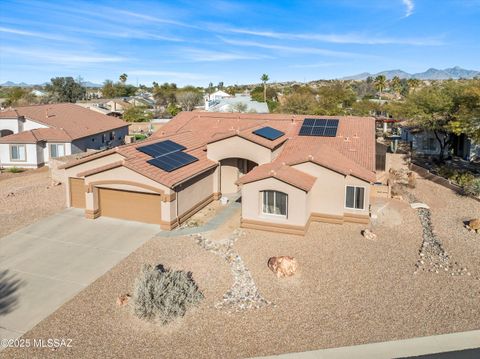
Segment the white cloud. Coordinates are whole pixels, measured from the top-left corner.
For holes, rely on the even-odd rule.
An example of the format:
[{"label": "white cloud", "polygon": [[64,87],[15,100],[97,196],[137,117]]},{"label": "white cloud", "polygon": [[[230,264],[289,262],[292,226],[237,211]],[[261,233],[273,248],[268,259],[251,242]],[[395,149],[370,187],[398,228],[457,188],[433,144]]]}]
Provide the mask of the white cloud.
[{"label": "white cloud", "polygon": [[184,72],[165,71],[149,70],[132,70],[126,72],[130,75],[137,76],[153,76],[166,77],[178,79],[189,80],[202,80],[211,78],[209,76],[192,73]]},{"label": "white cloud", "polygon": [[39,38],[47,40],[52,40],[67,41],[72,42],[71,40],[65,37],[48,34],[39,32],[27,31],[16,29],[14,28],[0,27],[0,32],[6,33],[23,36]]},{"label": "white cloud", "polygon": [[187,48],[183,48],[183,53],[187,59],[196,62],[218,62],[227,61],[244,60],[248,60],[270,58],[269,56],[249,54],[233,52],[226,52],[205,50],[199,49]]},{"label": "white cloud", "polygon": [[222,41],[228,44],[237,46],[254,47],[263,48],[272,50],[276,50],[280,52],[289,53],[314,54],[326,56],[341,57],[370,57],[372,56],[355,53],[331,50],[313,47],[298,47],[279,45],[262,43],[253,41],[241,40],[227,39],[229,38],[219,37]]},{"label": "white cloud", "polygon": [[269,31],[263,31],[235,28],[227,28],[222,30],[225,31],[240,34],[284,40],[309,40],[329,43],[346,44],[380,45],[385,44],[396,44],[425,46],[426,45],[435,46],[443,44],[440,40],[432,38],[401,38],[381,37],[373,35],[359,34],[329,34],[307,33],[289,33]]},{"label": "white cloud", "polygon": [[413,0],[402,0],[402,1],[406,8],[405,17],[408,17],[413,14],[413,11],[415,6]]},{"label": "white cloud", "polygon": [[0,50],[3,54],[12,54],[25,56],[29,58],[33,58],[48,63],[66,65],[79,65],[84,64],[107,63],[121,62],[127,60],[126,58],[115,56],[111,56],[99,54],[95,54],[85,55],[71,52],[59,51],[50,51],[43,49],[31,49],[27,50],[22,48],[6,47],[1,47]]}]

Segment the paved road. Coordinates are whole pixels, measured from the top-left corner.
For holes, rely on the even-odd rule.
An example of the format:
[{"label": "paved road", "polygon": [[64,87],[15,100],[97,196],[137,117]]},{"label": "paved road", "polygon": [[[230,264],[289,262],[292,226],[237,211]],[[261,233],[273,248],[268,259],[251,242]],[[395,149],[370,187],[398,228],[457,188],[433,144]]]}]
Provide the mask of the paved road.
[{"label": "paved road", "polygon": [[159,231],[159,226],[101,217],[95,220],[88,220],[83,217],[83,210],[67,209],[60,213],[42,220],[0,239],[0,338],[15,338],[22,335],[103,274]]}]

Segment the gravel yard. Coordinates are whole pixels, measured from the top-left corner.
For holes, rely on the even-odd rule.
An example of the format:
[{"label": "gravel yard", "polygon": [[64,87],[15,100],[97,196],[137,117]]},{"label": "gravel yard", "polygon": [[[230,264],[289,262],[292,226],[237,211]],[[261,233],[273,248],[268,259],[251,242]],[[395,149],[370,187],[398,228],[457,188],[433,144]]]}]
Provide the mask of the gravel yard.
[{"label": "gravel yard", "polygon": [[18,229],[57,212],[65,207],[65,185],[52,186],[47,166],[39,169],[16,174],[10,173],[0,173],[0,238]]},{"label": "gravel yard", "polygon": [[[418,179],[414,195],[429,205],[432,212],[433,229],[451,260],[469,268],[472,276],[452,276],[445,272],[415,271],[422,243],[422,228],[417,213],[406,201],[392,200],[386,203],[394,221],[384,218],[371,228],[378,236],[377,240],[367,240],[360,235],[361,225],[350,224],[338,225],[313,223],[307,235],[303,237],[248,230],[236,240],[233,247],[249,270],[261,296],[273,304],[254,310],[228,313],[215,307],[232,285],[231,268],[224,259],[198,245],[193,237],[157,238],[151,240],[26,334],[23,338],[73,338],[72,348],[59,348],[55,354],[59,356],[84,357],[238,358],[350,345],[476,329],[480,329],[480,235],[465,230],[462,221],[480,215],[480,203],[457,195],[433,183]],[[134,279],[143,263],[162,264],[173,269],[189,270],[206,297],[199,306],[176,323],[163,328],[133,318],[126,307],[120,309],[115,303],[117,296],[131,291]],[[278,279],[267,267],[268,257],[288,254],[298,259],[299,272],[289,279]],[[204,238],[215,241],[227,238],[239,224],[239,214],[213,233],[203,233]],[[9,349],[1,353],[6,357],[50,356],[51,349]]]}]

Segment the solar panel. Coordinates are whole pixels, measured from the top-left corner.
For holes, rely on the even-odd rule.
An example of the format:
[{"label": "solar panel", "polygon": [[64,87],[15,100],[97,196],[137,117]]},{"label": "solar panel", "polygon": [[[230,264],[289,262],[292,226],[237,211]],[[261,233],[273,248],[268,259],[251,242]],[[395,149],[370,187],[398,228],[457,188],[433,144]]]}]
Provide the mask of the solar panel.
[{"label": "solar panel", "polygon": [[174,142],[170,140],[164,140],[166,141],[159,142],[152,144],[140,147],[136,149],[147,154],[152,157],[159,157],[171,153],[184,150],[187,148]]},{"label": "solar panel", "polygon": [[317,119],[307,118],[306,120],[305,118],[299,133],[300,136],[307,136],[330,137],[335,137],[337,132],[339,120],[337,119]]},{"label": "solar panel", "polygon": [[284,135],[284,132],[278,130],[268,126],[267,126],[254,131],[253,132],[253,133],[261,137],[271,140],[275,140],[280,137]]},{"label": "solar panel", "polygon": [[194,162],[199,159],[189,154],[184,152],[178,151],[159,157],[149,160],[146,162],[157,167],[165,171],[170,172]]}]

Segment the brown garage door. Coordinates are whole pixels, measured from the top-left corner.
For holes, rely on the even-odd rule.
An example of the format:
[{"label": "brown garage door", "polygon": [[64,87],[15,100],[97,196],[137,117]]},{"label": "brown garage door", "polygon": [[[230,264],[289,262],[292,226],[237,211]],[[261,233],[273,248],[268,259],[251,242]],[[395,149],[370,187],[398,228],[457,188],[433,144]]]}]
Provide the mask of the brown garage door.
[{"label": "brown garage door", "polygon": [[70,188],[70,199],[71,207],[80,208],[85,208],[85,188],[84,179],[78,178],[71,178],[70,176],[69,180]]},{"label": "brown garage door", "polygon": [[98,189],[99,201],[99,205],[101,216],[112,217],[122,219],[155,224],[160,224],[161,218],[161,199],[160,195],[126,191],[122,190],[100,188]]}]

